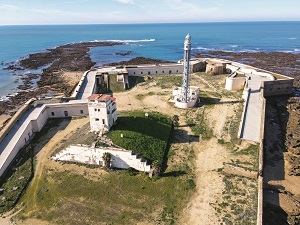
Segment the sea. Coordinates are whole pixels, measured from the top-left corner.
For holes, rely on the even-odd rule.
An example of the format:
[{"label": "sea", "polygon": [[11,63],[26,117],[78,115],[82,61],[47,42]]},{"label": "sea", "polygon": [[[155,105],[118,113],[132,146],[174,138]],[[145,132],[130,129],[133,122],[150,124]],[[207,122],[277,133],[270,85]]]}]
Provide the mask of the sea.
[{"label": "sea", "polygon": [[[105,47],[96,47],[91,49],[90,53],[92,60],[100,66],[105,63],[123,61],[139,56],[172,61],[177,61],[183,58],[183,44],[185,36],[189,33],[192,38],[192,53],[200,52],[215,51],[219,50],[231,52],[279,52],[300,53],[300,21],[296,22],[231,22],[209,23],[184,23],[162,24],[110,24],[88,25],[54,25],[0,26],[0,101],[4,101],[9,100],[7,96],[18,92],[17,86],[22,82],[21,79],[26,73],[36,73],[41,72],[28,70],[22,71],[9,71],[3,69],[13,62],[17,63],[21,59],[32,53],[42,52],[52,48],[70,43],[96,41],[114,41],[123,42],[125,45],[120,45]],[[123,56],[118,53],[123,53],[130,52],[130,54]]]}]

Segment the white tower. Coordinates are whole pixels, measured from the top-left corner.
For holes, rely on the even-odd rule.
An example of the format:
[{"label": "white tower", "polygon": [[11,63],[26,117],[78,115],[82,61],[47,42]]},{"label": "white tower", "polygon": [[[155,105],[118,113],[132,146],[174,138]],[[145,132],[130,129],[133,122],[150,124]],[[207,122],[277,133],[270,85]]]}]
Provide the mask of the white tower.
[{"label": "white tower", "polygon": [[183,80],[181,92],[180,101],[184,103],[186,103],[188,102],[190,97],[189,94],[190,94],[189,85],[190,62],[191,54],[191,37],[188,33],[187,35],[184,42],[184,55],[183,64],[184,68],[183,75]]},{"label": "white tower", "polygon": [[90,120],[91,131],[96,132],[98,132],[104,130],[110,130],[111,127],[117,119],[117,115],[116,100],[115,98],[108,95],[102,94],[92,94],[92,95],[88,97],[88,108]]}]

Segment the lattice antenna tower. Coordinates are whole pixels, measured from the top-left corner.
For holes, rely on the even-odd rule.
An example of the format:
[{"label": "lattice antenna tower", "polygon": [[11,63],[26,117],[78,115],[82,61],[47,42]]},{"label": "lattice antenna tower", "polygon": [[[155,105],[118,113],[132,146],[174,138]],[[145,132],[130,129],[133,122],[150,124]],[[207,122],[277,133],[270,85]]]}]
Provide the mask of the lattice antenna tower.
[{"label": "lattice antenna tower", "polygon": [[183,64],[184,68],[183,75],[183,81],[182,85],[181,94],[180,98],[181,102],[187,103],[189,101],[190,95],[189,97],[190,90],[189,83],[190,67],[191,49],[191,38],[190,34],[187,34],[186,38],[185,36],[184,47],[184,55]]}]

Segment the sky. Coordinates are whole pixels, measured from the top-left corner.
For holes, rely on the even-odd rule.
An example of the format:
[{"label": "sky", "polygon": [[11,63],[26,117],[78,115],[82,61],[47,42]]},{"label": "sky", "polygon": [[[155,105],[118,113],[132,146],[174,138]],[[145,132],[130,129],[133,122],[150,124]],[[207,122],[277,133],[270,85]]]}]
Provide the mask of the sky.
[{"label": "sky", "polygon": [[134,23],[162,23],[207,22],[226,22],[249,21],[300,21],[300,0],[50,0],[0,0],[0,25],[22,25],[45,24],[106,24],[115,23],[119,24]]}]

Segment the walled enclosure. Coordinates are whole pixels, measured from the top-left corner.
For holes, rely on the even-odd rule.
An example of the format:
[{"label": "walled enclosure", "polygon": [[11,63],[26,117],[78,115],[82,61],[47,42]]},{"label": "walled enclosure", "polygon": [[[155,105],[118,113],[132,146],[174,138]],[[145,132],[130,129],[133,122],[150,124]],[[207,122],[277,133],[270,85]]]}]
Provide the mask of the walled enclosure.
[{"label": "walled enclosure", "polygon": [[[14,134],[11,133],[11,138],[16,141],[7,143],[4,138],[5,143],[1,142],[1,147],[0,174],[0,178],[2,175],[21,149],[23,147],[28,143],[35,133],[40,131],[43,127],[49,118],[62,118],[76,116],[87,116],[88,114],[87,103],[76,103],[78,104],[70,103],[61,103],[59,104],[54,104],[44,105],[38,106],[31,111],[27,111],[30,120],[25,120],[17,131],[11,130]],[[54,115],[51,113],[54,112]],[[67,112],[67,115],[64,113]]]}]

